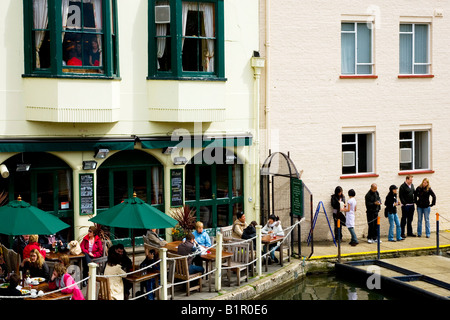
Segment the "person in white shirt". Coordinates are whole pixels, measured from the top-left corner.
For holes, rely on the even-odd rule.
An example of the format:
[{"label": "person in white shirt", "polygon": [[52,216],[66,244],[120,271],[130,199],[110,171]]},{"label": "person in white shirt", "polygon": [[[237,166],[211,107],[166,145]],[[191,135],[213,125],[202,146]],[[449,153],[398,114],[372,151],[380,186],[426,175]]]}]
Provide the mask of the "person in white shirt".
[{"label": "person in white shirt", "polygon": [[351,235],[351,240],[349,244],[353,246],[355,246],[359,243],[354,229],[355,225],[355,217],[356,207],[357,203],[355,198],[356,192],[352,189],[351,188],[348,192],[348,194],[350,198],[347,203],[346,207],[342,210],[347,213],[346,214],[346,225]]},{"label": "person in white shirt", "polygon": [[[280,221],[279,222],[279,217],[274,215],[270,215],[267,224],[261,229],[261,233],[263,234],[267,234],[277,236],[284,236],[284,232]],[[279,261],[275,256],[274,251],[280,246],[276,244],[274,244],[269,246],[270,253],[270,257],[269,264],[271,264],[271,259],[272,260],[276,263],[280,262]],[[274,250],[273,247],[277,247]]]}]

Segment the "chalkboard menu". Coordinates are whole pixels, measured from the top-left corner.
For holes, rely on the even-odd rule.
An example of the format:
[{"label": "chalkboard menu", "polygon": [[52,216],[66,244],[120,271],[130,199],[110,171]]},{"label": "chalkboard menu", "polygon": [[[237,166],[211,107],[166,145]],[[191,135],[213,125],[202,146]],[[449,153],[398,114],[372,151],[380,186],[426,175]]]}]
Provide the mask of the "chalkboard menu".
[{"label": "chalkboard menu", "polygon": [[171,207],[179,207],[183,205],[183,170],[181,169],[171,169],[170,172],[171,195]]},{"label": "chalkboard menu", "polygon": [[80,197],[80,215],[89,215],[94,214],[94,174],[79,174]]},{"label": "chalkboard menu", "polygon": [[303,217],[303,194],[302,181],[296,178],[291,178],[291,206],[292,214],[295,215]]}]

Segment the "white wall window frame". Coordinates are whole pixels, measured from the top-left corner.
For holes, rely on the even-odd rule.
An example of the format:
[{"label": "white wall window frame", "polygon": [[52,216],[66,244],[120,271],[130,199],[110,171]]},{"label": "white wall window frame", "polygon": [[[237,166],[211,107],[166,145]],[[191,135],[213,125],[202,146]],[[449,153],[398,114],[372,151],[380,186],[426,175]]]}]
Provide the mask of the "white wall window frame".
[{"label": "white wall window frame", "polygon": [[[341,141],[341,154],[342,160],[341,165],[342,175],[346,176],[375,174],[375,136],[374,132],[343,132],[341,136],[348,135],[354,135],[354,141],[348,142]],[[344,168],[343,159],[344,155],[343,154],[348,147],[352,148],[354,145],[355,155],[355,168],[354,172],[345,172]],[[362,151],[359,138],[363,136],[370,137],[370,145],[367,144],[365,150],[366,162],[366,167],[367,168],[363,169],[360,164],[360,151]]]},{"label": "white wall window frame", "polygon": [[[406,145],[411,145],[411,168],[402,168],[401,160],[399,155],[399,171],[404,171],[431,170],[431,130],[401,130],[399,136],[399,153],[400,155],[400,149]],[[422,134],[427,133],[426,140],[426,145],[424,149],[423,142],[423,137],[422,142],[418,141],[418,134]],[[402,133],[411,133],[411,138],[402,138]],[[424,151],[426,153],[424,156]]]},{"label": "white wall window frame", "polygon": [[[353,21],[341,21],[341,75],[374,75],[374,32],[373,23],[368,21],[363,22]],[[358,62],[358,32],[357,32],[359,24],[367,26],[371,33],[370,38],[370,62]],[[344,71],[342,66],[344,57],[342,56],[344,55],[342,45],[342,34],[355,34],[354,45],[354,71],[355,72],[351,73]],[[366,73],[358,72],[358,66],[370,66],[370,73]],[[342,30],[342,24],[353,24],[353,31]]]},{"label": "white wall window frame", "polygon": [[[411,35],[412,39],[411,38],[412,44],[411,60],[410,62],[412,66],[411,69],[412,73],[402,73],[400,69],[401,59],[400,48],[399,46],[399,74],[404,75],[431,75],[431,23],[413,23],[401,22],[399,28],[399,42],[401,35]],[[415,62],[416,58],[415,52],[416,50],[416,43],[415,39],[416,29],[415,31],[417,25],[426,25],[428,30],[427,31],[427,62]],[[415,72],[416,66],[427,66],[427,72],[423,73]],[[412,31],[401,31],[401,25],[412,25]],[[399,45],[400,46],[400,42]]]}]

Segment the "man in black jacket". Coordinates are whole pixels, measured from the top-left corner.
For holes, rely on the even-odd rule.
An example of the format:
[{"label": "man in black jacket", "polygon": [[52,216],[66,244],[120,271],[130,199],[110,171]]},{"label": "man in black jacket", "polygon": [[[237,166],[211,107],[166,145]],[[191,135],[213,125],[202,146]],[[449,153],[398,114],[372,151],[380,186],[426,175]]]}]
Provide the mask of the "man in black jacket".
[{"label": "man in black jacket", "polygon": [[402,208],[401,227],[401,237],[406,239],[405,232],[405,227],[406,225],[407,236],[415,237],[417,235],[413,234],[412,223],[415,209],[414,206],[414,195],[415,189],[413,183],[413,175],[407,175],[404,183],[400,186],[399,191],[399,195],[400,201],[402,205],[401,210]]},{"label": "man in black jacket", "polygon": [[366,213],[368,225],[368,233],[367,238],[369,243],[373,243],[377,242],[377,221],[378,213],[381,208],[381,200],[379,194],[377,190],[377,184],[373,183],[370,189],[365,196]]}]

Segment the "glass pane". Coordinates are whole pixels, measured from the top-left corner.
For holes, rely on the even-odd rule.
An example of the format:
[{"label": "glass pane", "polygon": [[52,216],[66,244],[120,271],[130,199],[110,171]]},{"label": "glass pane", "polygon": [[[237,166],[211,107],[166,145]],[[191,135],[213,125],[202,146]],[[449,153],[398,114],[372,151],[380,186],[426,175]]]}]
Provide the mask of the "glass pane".
[{"label": "glass pane", "polygon": [[109,170],[103,169],[98,169],[97,172],[97,209],[109,208]]},{"label": "glass pane", "polygon": [[351,34],[343,33],[341,36],[341,74],[355,74],[355,34]]},{"label": "glass pane", "polygon": [[355,24],[353,23],[341,23],[341,31],[355,31],[355,26],[354,28]]},{"label": "glass pane", "polygon": [[228,166],[226,165],[217,165],[216,168],[216,174],[217,180],[216,178],[217,184],[217,198],[222,198],[229,197],[228,186]]},{"label": "glass pane", "polygon": [[230,206],[227,204],[223,205],[218,205],[217,208],[217,227],[221,227],[229,225],[228,221],[229,211]]},{"label": "glass pane", "polygon": [[19,196],[20,196],[22,200],[31,203],[31,182],[30,175],[29,171],[27,172],[16,172],[14,176],[14,200],[17,200]]},{"label": "glass pane", "polygon": [[412,35],[410,34],[400,34],[400,49],[399,47],[400,55],[400,63],[399,70],[400,74],[412,74]]},{"label": "glass pane", "polygon": [[101,35],[91,36],[85,35],[84,39],[88,49],[87,65],[92,66],[102,66],[102,56],[101,52],[102,44],[102,37]]},{"label": "glass pane", "polygon": [[64,33],[63,48],[63,65],[72,66],[78,66],[87,65],[87,61],[88,49],[87,45],[83,39],[83,35],[79,33],[66,32]]},{"label": "glass pane", "polygon": [[50,51],[50,35],[49,31],[34,31],[34,35],[35,45],[37,47],[39,47],[39,51],[37,55],[34,56],[36,56],[35,67],[43,69],[52,67],[51,66]]},{"label": "glass pane", "polygon": [[415,44],[414,53],[415,59],[414,63],[428,63],[428,25],[422,25],[418,24],[416,25],[415,26],[415,31],[414,38]]},{"label": "glass pane", "polygon": [[195,169],[195,165],[189,164],[185,166],[185,200],[187,201],[192,200],[196,200],[196,190],[195,186],[196,180]]},{"label": "glass pane", "polygon": [[114,181],[113,179],[114,191],[114,201],[113,205],[116,205],[120,203],[124,200],[129,197],[128,193],[128,189],[127,172],[125,171],[115,171],[113,175]]},{"label": "glass pane", "polygon": [[170,24],[156,24],[156,44],[157,56],[156,54],[157,60],[157,66],[159,71],[171,71],[171,49],[170,28]]},{"label": "glass pane", "polygon": [[241,165],[235,164],[232,169],[232,173],[233,175],[232,179],[233,187],[232,191],[233,193],[232,197],[238,197],[243,195],[243,182],[242,175],[243,169],[242,171],[243,166]]},{"label": "glass pane", "polygon": [[68,170],[58,170],[57,173],[59,189],[58,199],[59,207],[60,210],[69,209],[73,209],[72,198],[72,175],[70,171]]},{"label": "glass pane", "polygon": [[200,209],[200,220],[203,224],[205,229],[206,228],[210,228],[213,227],[212,223],[213,215],[212,206],[201,206]]},{"label": "glass pane", "polygon": [[132,172],[133,176],[133,192],[135,192],[137,197],[145,202],[148,202],[147,195],[147,175],[145,170],[135,170]]},{"label": "glass pane", "polygon": [[360,65],[358,66],[357,67],[357,74],[372,74],[372,65]]},{"label": "glass pane", "polygon": [[342,137],[342,143],[345,143],[356,142],[356,135],[354,134],[343,134]]},{"label": "glass pane", "polygon": [[[244,210],[243,204],[239,202],[240,203],[237,203],[233,204],[233,217],[229,224],[233,223],[232,222],[232,221],[236,220],[236,214],[239,212],[243,212]],[[248,224],[251,221],[247,221]]]},{"label": "glass pane", "polygon": [[150,182],[152,183],[151,190],[152,197],[151,202],[153,204],[162,204],[163,202],[163,168],[161,167],[152,167],[151,176],[152,181]]},{"label": "glass pane", "polygon": [[412,132],[410,131],[406,132],[400,132],[399,137],[400,135],[400,140],[412,139]]},{"label": "glass pane", "polygon": [[415,132],[414,146],[415,156],[414,162],[415,166],[414,169],[427,169],[429,168],[428,157],[429,159],[428,152],[428,132],[424,131],[420,132],[419,130],[419,132]]},{"label": "glass pane", "polygon": [[49,172],[47,173],[41,173],[37,174],[37,207],[45,211],[55,211],[54,205],[53,192],[54,188],[53,183],[53,174]]},{"label": "glass pane", "polygon": [[357,23],[357,62],[360,63],[372,63],[372,31],[368,27],[366,23]]},{"label": "glass pane", "polygon": [[212,195],[211,176],[211,167],[207,166],[200,166],[199,169],[200,189],[200,199],[212,199]]},{"label": "glass pane", "polygon": [[400,32],[412,32],[412,24],[400,24]]},{"label": "glass pane", "polygon": [[372,172],[371,150],[372,146],[371,145],[371,135],[369,134],[358,134],[358,173]]}]

